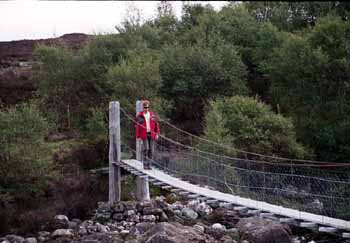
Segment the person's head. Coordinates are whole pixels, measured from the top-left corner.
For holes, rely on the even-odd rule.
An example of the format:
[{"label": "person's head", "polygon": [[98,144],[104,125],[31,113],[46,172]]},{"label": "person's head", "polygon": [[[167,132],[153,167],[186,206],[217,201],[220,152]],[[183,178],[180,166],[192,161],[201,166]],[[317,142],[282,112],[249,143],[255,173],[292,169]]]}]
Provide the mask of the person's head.
[{"label": "person's head", "polygon": [[141,103],[143,103],[143,110],[145,111],[149,111],[150,102],[147,100],[145,100]]}]

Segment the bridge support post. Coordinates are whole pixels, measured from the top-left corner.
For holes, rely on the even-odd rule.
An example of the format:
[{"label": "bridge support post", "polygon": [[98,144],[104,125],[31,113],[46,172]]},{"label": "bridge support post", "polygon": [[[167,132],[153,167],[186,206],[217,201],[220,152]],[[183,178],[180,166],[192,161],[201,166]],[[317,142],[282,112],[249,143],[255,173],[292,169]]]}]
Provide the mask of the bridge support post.
[{"label": "bridge support post", "polygon": [[109,103],[109,204],[111,205],[116,202],[120,201],[121,193],[121,185],[120,181],[121,177],[119,164],[121,160],[121,149],[120,126],[120,106],[119,102],[115,101]]},{"label": "bridge support post", "polygon": [[[137,191],[136,196],[139,201],[143,201],[150,200],[149,184],[148,180],[147,180],[144,178],[137,177]],[[140,141],[136,140],[136,160],[142,161],[141,160],[141,149],[142,141]],[[142,101],[137,101],[136,104],[136,115],[143,109],[142,105]]]}]

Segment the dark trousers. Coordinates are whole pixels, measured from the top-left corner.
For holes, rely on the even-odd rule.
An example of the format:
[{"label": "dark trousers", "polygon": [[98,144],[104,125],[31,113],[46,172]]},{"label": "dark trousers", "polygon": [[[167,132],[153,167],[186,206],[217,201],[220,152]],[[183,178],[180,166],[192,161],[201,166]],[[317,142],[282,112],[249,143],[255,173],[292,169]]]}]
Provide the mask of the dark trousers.
[{"label": "dark trousers", "polygon": [[147,138],[146,140],[142,140],[142,144],[141,153],[142,158],[141,159],[143,163],[147,165],[151,165],[153,157],[154,152],[155,144],[154,140],[151,137],[151,133],[147,133]]}]

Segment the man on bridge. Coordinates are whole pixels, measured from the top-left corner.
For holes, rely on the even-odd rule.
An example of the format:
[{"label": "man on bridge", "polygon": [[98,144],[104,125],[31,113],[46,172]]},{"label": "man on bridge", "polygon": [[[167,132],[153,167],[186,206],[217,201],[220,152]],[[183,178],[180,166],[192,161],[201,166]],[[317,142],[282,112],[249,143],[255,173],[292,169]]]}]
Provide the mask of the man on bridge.
[{"label": "man on bridge", "polygon": [[160,128],[157,115],[152,111],[151,112],[149,108],[151,103],[147,100],[143,100],[143,111],[139,112],[136,117],[136,123],[135,127],[136,131],[136,139],[141,140],[141,160],[143,163],[145,169],[151,169],[150,165],[153,158],[154,149],[155,145],[155,140],[158,140],[160,133]]}]

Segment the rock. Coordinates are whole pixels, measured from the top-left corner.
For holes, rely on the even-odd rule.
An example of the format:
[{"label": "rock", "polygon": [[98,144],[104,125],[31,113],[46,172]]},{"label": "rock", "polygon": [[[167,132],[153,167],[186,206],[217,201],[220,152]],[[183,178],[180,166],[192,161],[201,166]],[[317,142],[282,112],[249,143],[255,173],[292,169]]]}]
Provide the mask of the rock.
[{"label": "rock", "polygon": [[163,211],[162,209],[158,208],[153,208],[147,207],[143,209],[143,215],[160,215]]},{"label": "rock", "polygon": [[207,233],[212,236],[216,239],[218,240],[222,238],[226,233],[226,227],[223,225],[219,223],[216,223],[214,224],[210,227],[206,228],[206,233]]},{"label": "rock", "polygon": [[198,218],[198,214],[196,212],[189,208],[183,208],[181,212],[183,216],[185,216],[186,217],[194,220]]},{"label": "rock", "polygon": [[156,217],[153,215],[146,215],[142,216],[142,221],[149,222],[155,222],[156,221]]},{"label": "rock", "polygon": [[196,224],[192,226],[194,227],[193,228],[199,232],[202,233],[204,233],[205,229],[202,225]]},{"label": "rock", "polygon": [[115,204],[113,208],[114,212],[118,213],[122,213],[124,212],[124,208],[125,208],[123,203],[119,202]]},{"label": "rock", "polygon": [[159,216],[159,221],[162,222],[168,222],[169,220],[169,219],[166,213],[165,212],[161,212],[163,213]]},{"label": "rock", "polygon": [[233,228],[239,220],[239,217],[235,211],[232,211],[225,208],[216,208],[211,214],[206,217],[207,219],[211,224],[218,223],[222,224],[228,227],[229,228]]},{"label": "rock", "polygon": [[69,229],[73,229],[73,230],[77,229],[78,225],[78,223],[76,222],[71,221],[69,222],[68,223],[68,227]]},{"label": "rock", "polygon": [[111,232],[110,231],[110,230],[108,226],[103,225],[99,223],[96,223],[97,228],[98,232],[105,233]]},{"label": "rock", "polygon": [[127,221],[132,222],[139,223],[140,221],[140,216],[135,214],[133,215],[128,217],[127,220]]},{"label": "rock", "polygon": [[69,226],[69,220],[67,216],[63,215],[56,215],[54,218],[53,229],[67,229]]},{"label": "rock", "polygon": [[88,233],[87,229],[85,227],[81,226],[79,226],[78,233],[80,235],[87,235]]},{"label": "rock", "polygon": [[240,238],[240,236],[238,230],[239,229],[234,228],[231,228],[226,231],[226,232],[233,240],[237,240],[237,242]]},{"label": "rock", "polygon": [[249,218],[244,218],[240,219],[236,226],[241,236],[246,239],[250,242],[259,243],[291,243],[292,241],[288,230],[283,225],[268,220],[262,219],[258,217],[251,217]]},{"label": "rock", "polygon": [[221,230],[226,230],[226,227],[225,226],[220,224],[221,223],[216,223],[211,226],[212,229]]},{"label": "rock", "polygon": [[169,208],[173,210],[173,211],[178,210],[182,211],[181,210],[185,207],[184,206],[181,202],[177,201],[174,203],[169,205]]},{"label": "rock", "polygon": [[6,235],[6,239],[12,243],[24,243],[25,239],[23,237],[11,234],[12,235]]},{"label": "rock", "polygon": [[38,240],[41,241],[48,241],[50,238],[50,232],[45,231],[42,231],[38,232]]},{"label": "rock", "polygon": [[213,212],[213,209],[208,205],[204,202],[199,203],[196,207],[195,210],[199,215],[200,215],[205,217],[209,215]]},{"label": "rock", "polygon": [[124,237],[125,237],[130,234],[130,231],[128,230],[122,230],[120,233],[121,236]]},{"label": "rock", "polygon": [[135,226],[130,233],[135,237],[139,237],[144,234],[153,227],[154,227],[155,223],[146,222],[142,222],[135,225]]},{"label": "rock", "polygon": [[25,239],[25,243],[37,243],[37,239],[33,237],[30,237]]},{"label": "rock", "polygon": [[193,243],[197,242],[206,243],[212,243],[216,241],[213,238],[205,234],[198,231],[192,227],[188,226],[184,226],[180,224],[176,223],[170,223],[162,222],[164,223],[159,223],[155,225],[139,238],[140,242],[155,243]]},{"label": "rock", "polygon": [[117,213],[113,214],[113,217],[112,218],[118,221],[120,221],[124,220],[124,214],[122,213]]},{"label": "rock", "polygon": [[70,229],[58,229],[54,231],[51,235],[52,238],[63,237],[73,237],[74,235],[72,230]]},{"label": "rock", "polygon": [[131,216],[136,214],[137,213],[133,210],[128,210],[125,212],[126,216]]}]

